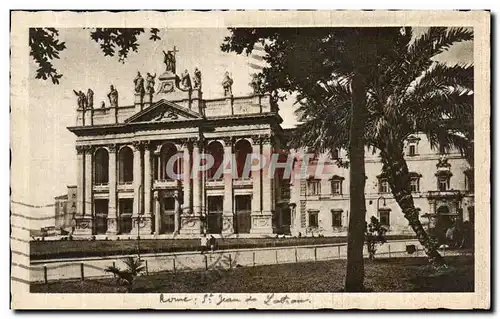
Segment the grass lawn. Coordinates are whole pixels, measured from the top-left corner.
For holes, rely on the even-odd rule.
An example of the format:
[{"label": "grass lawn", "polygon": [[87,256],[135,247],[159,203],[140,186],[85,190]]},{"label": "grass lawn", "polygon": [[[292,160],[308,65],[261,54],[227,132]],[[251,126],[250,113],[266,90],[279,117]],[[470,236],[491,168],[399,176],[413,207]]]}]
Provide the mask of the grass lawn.
[{"label": "grass lawn", "polygon": [[[58,241],[34,241],[30,242],[30,258],[33,260],[38,260],[60,258],[72,258],[115,255],[137,254],[137,240],[131,239],[129,240],[108,240],[92,241],[88,240]],[[342,243],[346,243],[346,237],[328,237],[314,238],[309,237],[305,238],[233,238],[217,239],[219,249],[255,248],[260,247],[274,247],[321,244]],[[171,252],[192,251],[199,250],[200,239],[152,239],[144,240],[140,239],[140,246],[141,253],[160,253]],[[389,239],[401,239],[414,238],[413,236],[385,236]]]},{"label": "grass lawn", "polygon": [[[133,286],[133,293],[204,293],[209,292],[232,293],[255,293],[316,292],[341,292],[344,283],[346,260],[334,260],[330,261],[261,266],[228,270],[213,270],[206,272],[169,273],[165,272],[138,277]],[[368,291],[395,292],[474,292],[474,256],[452,256],[446,258],[449,268],[442,270],[436,270],[429,265],[426,258],[400,258],[382,259],[365,262],[365,285]],[[40,293],[107,293],[126,292],[126,288],[117,286],[112,279],[82,281],[61,281],[47,284],[32,284],[30,288],[31,292]]]}]

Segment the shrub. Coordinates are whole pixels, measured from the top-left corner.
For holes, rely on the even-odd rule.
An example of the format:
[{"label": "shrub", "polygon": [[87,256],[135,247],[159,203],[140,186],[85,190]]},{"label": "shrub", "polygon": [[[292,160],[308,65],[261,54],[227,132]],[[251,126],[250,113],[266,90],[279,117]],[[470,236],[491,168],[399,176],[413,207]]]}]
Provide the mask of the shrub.
[{"label": "shrub", "polygon": [[368,225],[365,221],[365,233],[364,231],[365,242],[369,255],[369,259],[372,260],[375,258],[376,248],[377,244],[380,245],[384,244],[387,241],[385,236],[387,229],[381,225],[379,221],[376,217],[372,216],[370,219],[370,223]]},{"label": "shrub", "polygon": [[127,287],[127,291],[130,292],[132,291],[132,286],[135,279],[138,276],[144,271],[145,267],[143,261],[138,258],[128,257],[123,261],[126,267],[125,271],[113,265],[106,268],[105,271],[114,274],[116,277],[116,283],[119,285],[123,285]]}]

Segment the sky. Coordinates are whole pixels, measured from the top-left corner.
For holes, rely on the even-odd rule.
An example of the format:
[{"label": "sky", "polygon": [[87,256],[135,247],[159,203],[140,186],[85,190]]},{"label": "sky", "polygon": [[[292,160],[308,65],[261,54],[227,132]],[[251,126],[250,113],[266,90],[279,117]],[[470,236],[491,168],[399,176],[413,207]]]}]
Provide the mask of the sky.
[{"label": "sky", "polygon": [[[59,39],[66,42],[67,49],[60,53],[60,59],[54,61],[54,65],[63,75],[59,85],[54,85],[50,80],[44,81],[35,79],[36,64],[29,58],[29,98],[27,118],[21,120],[27,123],[22,130],[11,129],[11,145],[14,159],[11,179],[19,182],[12,185],[12,200],[37,205],[53,204],[55,196],[66,194],[66,185],[76,185],[76,163],[75,136],[66,128],[76,124],[76,98],[72,89],[86,91],[90,87],[94,92],[94,105],[100,105],[101,100],[109,104],[106,95],[109,90],[109,85],[113,84],[119,92],[119,105],[133,105],[134,79],[138,70],[144,75],[148,72],[159,75],[164,71],[163,56],[162,50],[170,50],[176,45],[177,71],[178,75],[186,68],[192,76],[195,66],[202,72],[203,90],[203,98],[215,98],[223,96],[223,90],[220,84],[225,71],[229,71],[234,81],[232,93],[236,96],[251,94],[250,82],[252,70],[246,64],[251,61],[248,56],[221,52],[220,45],[229,32],[226,28],[210,29],[162,29],[159,34],[162,39],[156,42],[150,41],[148,31],[140,36],[138,52],[132,52],[124,64],[118,61],[118,57],[105,57],[98,44],[90,39],[90,29],[60,29]],[[452,63],[469,63],[473,62],[472,41],[455,45],[447,52],[441,55],[438,59]],[[297,123],[294,113],[293,98],[280,104],[280,114],[284,120],[283,127],[292,127]],[[37,210],[36,215],[52,215],[55,209],[51,208]],[[426,31],[420,27],[417,32]]]}]

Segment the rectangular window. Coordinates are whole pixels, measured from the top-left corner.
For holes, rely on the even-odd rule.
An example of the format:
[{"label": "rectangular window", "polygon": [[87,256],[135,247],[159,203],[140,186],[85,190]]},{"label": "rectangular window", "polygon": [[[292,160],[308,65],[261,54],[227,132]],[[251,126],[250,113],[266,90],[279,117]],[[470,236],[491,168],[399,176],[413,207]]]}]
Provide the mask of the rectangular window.
[{"label": "rectangular window", "polygon": [[120,199],[119,202],[120,214],[131,215],[132,215],[133,209],[133,199]]},{"label": "rectangular window", "polygon": [[341,195],[342,193],[342,181],[340,180],[332,180],[332,194],[335,195]]},{"label": "rectangular window", "polygon": [[390,226],[390,211],[388,210],[380,210],[379,213],[379,220],[381,225],[386,226]]},{"label": "rectangular window", "polygon": [[134,205],[133,199],[119,199],[119,209],[120,213],[119,220],[119,232],[122,234],[128,234],[131,232],[133,224],[131,223],[133,222],[131,216],[132,216],[133,208],[133,203]]},{"label": "rectangular window", "polygon": [[320,213],[317,211],[310,211],[309,214],[309,227],[312,227],[317,228],[319,225],[318,214]]},{"label": "rectangular window", "polygon": [[387,179],[383,178],[381,179],[379,179],[379,192],[382,193],[389,193],[389,185]]},{"label": "rectangular window", "polygon": [[409,150],[408,155],[411,156],[415,156],[416,154],[416,145],[412,144],[413,145],[409,145]]},{"label": "rectangular window", "polygon": [[342,211],[336,210],[332,210],[332,227],[342,227]]},{"label": "rectangular window", "polygon": [[445,177],[440,177],[438,180],[438,187],[439,191],[447,191],[449,188],[449,178]]},{"label": "rectangular window", "polygon": [[321,187],[320,180],[318,179],[311,179],[313,180],[309,180],[307,184],[308,191],[308,195],[320,195],[321,193]]},{"label": "rectangular window", "polygon": [[411,184],[410,183],[411,188],[411,192],[419,192],[419,178],[416,177],[412,177],[410,182]]}]

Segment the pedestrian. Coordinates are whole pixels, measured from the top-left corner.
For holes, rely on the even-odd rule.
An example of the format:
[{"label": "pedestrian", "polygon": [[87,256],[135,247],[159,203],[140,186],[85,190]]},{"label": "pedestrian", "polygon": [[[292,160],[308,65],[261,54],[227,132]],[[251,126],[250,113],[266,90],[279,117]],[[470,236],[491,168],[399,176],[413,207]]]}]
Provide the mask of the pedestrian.
[{"label": "pedestrian", "polygon": [[203,233],[201,237],[201,254],[204,254],[207,248],[207,243],[208,241],[205,233]]},{"label": "pedestrian", "polygon": [[209,241],[210,248],[212,253],[215,251],[216,243],[216,239],[212,234]]}]

